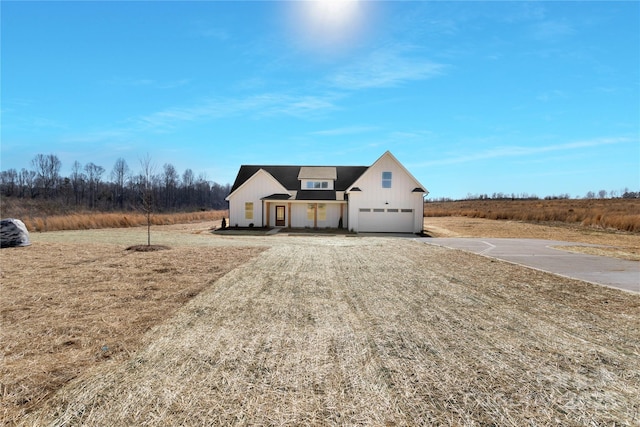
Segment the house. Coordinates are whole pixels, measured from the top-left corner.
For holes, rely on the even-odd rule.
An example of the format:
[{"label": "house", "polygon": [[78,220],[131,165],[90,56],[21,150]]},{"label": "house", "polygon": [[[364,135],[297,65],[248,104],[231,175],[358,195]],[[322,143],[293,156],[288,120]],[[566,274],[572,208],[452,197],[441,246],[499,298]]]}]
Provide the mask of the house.
[{"label": "house", "polygon": [[340,226],[356,232],[386,232],[419,233],[423,227],[423,198],[428,192],[388,150],[370,166],[288,166],[242,165],[227,199],[229,203],[229,226],[239,226],[305,228],[336,228]]}]

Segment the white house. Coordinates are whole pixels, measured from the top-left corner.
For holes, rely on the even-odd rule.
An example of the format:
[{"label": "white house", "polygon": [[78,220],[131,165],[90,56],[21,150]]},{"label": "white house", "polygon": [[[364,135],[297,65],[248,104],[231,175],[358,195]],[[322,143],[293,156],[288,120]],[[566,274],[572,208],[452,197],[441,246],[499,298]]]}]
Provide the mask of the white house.
[{"label": "white house", "polygon": [[388,232],[419,233],[423,227],[423,196],[429,193],[388,150],[372,166],[281,166],[247,165],[241,166],[230,193],[226,199],[229,203],[229,225],[244,227],[252,225],[256,227],[321,228],[336,228],[340,226],[356,232]]}]

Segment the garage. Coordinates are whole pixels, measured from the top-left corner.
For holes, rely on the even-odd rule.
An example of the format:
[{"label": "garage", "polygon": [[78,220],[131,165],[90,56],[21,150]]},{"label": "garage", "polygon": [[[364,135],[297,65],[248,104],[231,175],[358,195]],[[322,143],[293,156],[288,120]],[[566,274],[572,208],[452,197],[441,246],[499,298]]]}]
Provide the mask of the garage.
[{"label": "garage", "polygon": [[360,208],[358,215],[358,232],[385,232],[410,233],[414,233],[414,209],[409,209],[389,208],[385,209],[379,208]]}]

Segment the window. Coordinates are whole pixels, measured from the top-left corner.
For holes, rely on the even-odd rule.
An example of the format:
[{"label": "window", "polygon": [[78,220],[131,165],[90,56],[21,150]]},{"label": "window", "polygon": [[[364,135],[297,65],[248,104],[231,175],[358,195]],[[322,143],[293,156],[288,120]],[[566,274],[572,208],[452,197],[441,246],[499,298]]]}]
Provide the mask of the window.
[{"label": "window", "polygon": [[387,212],[392,213],[398,213],[398,209],[387,209]]},{"label": "window", "polygon": [[404,213],[409,213],[413,212],[413,209],[401,209],[401,212]]},{"label": "window", "polygon": [[384,209],[376,208],[375,209],[374,207],[373,212],[381,213],[379,212],[384,212]]},{"label": "window", "polygon": [[371,209],[365,208],[361,208],[360,207],[359,212],[371,212]]},{"label": "window", "polygon": [[391,188],[392,186],[392,172],[382,172],[382,188]]},{"label": "window", "polygon": [[306,189],[328,189],[328,181],[307,181],[306,185]]},{"label": "window", "polygon": [[246,202],[245,205],[245,219],[253,219],[253,202]]}]

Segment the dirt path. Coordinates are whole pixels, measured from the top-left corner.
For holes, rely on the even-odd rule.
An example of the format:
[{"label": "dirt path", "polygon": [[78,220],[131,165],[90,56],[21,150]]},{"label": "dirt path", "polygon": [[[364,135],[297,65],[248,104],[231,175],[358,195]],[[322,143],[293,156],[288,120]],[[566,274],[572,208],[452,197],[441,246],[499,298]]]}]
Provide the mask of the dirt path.
[{"label": "dirt path", "polygon": [[144,338],[143,347],[127,361],[106,365],[71,382],[37,411],[22,420],[23,425],[412,425],[423,424],[488,425],[562,424],[566,425],[609,424],[631,425],[637,423],[640,409],[640,297],[618,291],[535,271],[466,253],[426,245],[406,239],[331,237],[273,237],[266,239],[273,246],[249,263],[228,273]]}]

